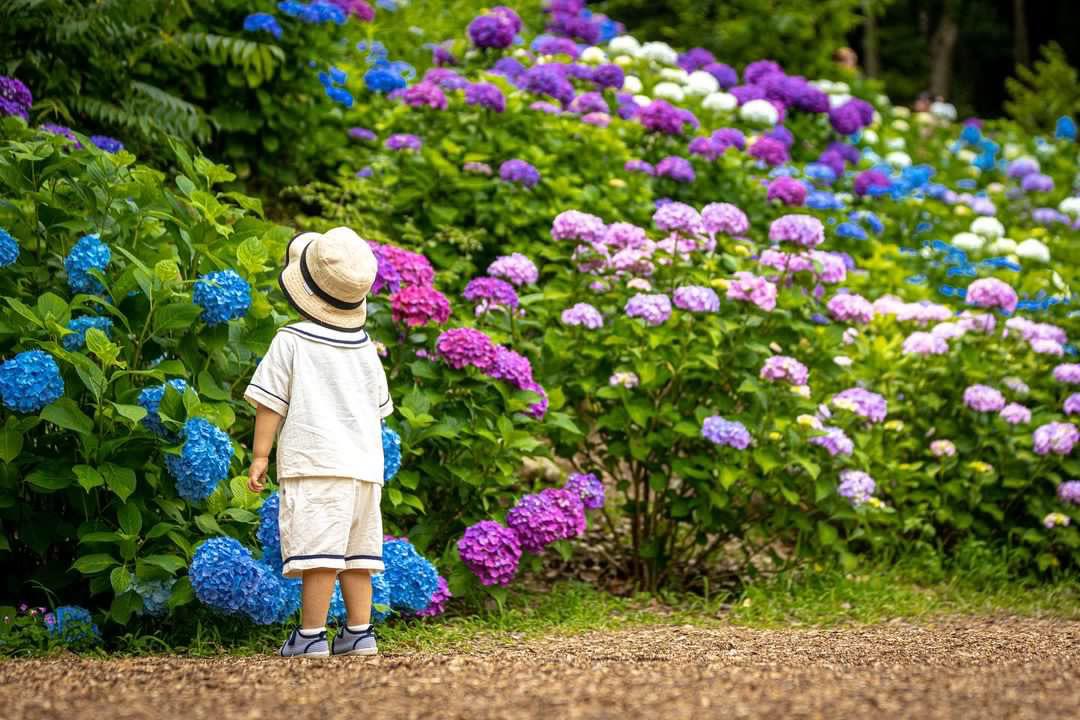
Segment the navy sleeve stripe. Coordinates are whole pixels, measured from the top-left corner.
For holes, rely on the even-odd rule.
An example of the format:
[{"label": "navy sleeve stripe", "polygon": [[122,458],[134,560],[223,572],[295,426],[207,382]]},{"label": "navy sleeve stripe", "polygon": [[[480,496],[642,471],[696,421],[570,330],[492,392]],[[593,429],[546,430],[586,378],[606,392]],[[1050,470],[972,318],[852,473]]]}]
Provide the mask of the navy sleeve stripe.
[{"label": "navy sleeve stripe", "polygon": [[255,383],[250,383],[250,386],[255,388],[272,397],[273,397],[287,405],[289,404],[289,401],[276,394],[261,386]]}]

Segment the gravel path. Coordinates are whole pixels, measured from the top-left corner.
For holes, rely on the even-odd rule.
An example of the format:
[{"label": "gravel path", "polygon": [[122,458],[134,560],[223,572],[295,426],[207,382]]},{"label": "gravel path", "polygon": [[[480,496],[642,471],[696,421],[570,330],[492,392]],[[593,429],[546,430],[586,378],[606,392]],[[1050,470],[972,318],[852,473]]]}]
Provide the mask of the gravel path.
[{"label": "gravel path", "polygon": [[976,718],[1080,718],[1080,621],[1000,618],[949,618],[918,625],[900,622],[855,628],[778,631],[735,628],[660,627],[523,641],[506,638],[478,642],[466,653],[405,652],[370,658],[288,661],[272,657],[199,659],[157,658],[98,660],[63,659],[0,662],[0,715],[7,720],[54,718],[66,720],[202,719],[411,718],[555,718],[786,718]]}]

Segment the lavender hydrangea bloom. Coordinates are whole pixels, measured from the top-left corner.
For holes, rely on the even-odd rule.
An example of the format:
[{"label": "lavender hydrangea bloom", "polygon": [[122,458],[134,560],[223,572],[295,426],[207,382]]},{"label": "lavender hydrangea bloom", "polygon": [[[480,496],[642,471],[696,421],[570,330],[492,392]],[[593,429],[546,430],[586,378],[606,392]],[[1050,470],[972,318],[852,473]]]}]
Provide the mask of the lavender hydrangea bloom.
[{"label": "lavender hydrangea bloom", "polygon": [[648,130],[669,135],[678,135],[683,133],[686,124],[692,124],[684,113],[664,100],[658,99],[653,101],[648,105],[641,108],[637,115],[639,122]]},{"label": "lavender hydrangea bloom", "polygon": [[727,149],[733,147],[739,150],[744,150],[746,145],[745,135],[739,130],[734,128],[721,128],[712,133],[711,138],[713,144],[721,153]]},{"label": "lavender hydrangea bloom", "polygon": [[636,172],[646,174],[651,176],[655,174],[655,169],[652,164],[640,159],[630,159],[624,165],[624,170],[628,172]]},{"label": "lavender hydrangea bloom", "polygon": [[511,582],[517,571],[522,549],[516,533],[494,521],[484,520],[469,527],[458,541],[457,546],[461,560],[478,578],[482,584],[506,586]]},{"label": "lavender hydrangea bloom", "polygon": [[727,290],[727,298],[752,303],[766,312],[772,311],[776,307],[777,291],[776,286],[763,277],[759,277],[745,271],[735,272]]},{"label": "lavender hydrangea bloom", "polygon": [[848,389],[836,394],[832,398],[832,404],[836,407],[848,410],[874,423],[882,422],[887,414],[887,404],[885,398],[878,394],[861,388],[856,387]]},{"label": "lavender hydrangea bloom", "polygon": [[1054,188],[1054,182],[1052,178],[1044,174],[1037,173],[1025,175],[1021,181],[1021,187],[1024,192],[1032,193],[1035,192],[1051,192]]},{"label": "lavender hydrangea bloom", "polygon": [[710,73],[718,82],[722,89],[727,90],[738,84],[739,80],[737,72],[727,64],[721,63],[710,63],[701,68],[706,72]]},{"label": "lavender hydrangea bloom", "polygon": [[1063,410],[1067,416],[1080,413],[1080,393],[1073,393],[1064,401]]},{"label": "lavender hydrangea bloom", "polygon": [[701,219],[705,231],[713,234],[720,233],[736,237],[744,235],[749,229],[749,221],[745,213],[737,206],[727,203],[710,203],[701,210]]},{"label": "lavender hydrangea bloom", "polygon": [[496,307],[500,307],[513,311],[519,306],[519,299],[512,285],[501,279],[486,277],[479,277],[472,280],[467,284],[463,292],[465,299],[477,303],[476,315],[481,315]]},{"label": "lavender hydrangea bloom", "polygon": [[1009,313],[1014,312],[1018,303],[1018,297],[1014,289],[1006,283],[995,278],[984,278],[973,281],[968,287],[965,298],[967,303],[985,308],[991,308],[998,307]]},{"label": "lavender hydrangea bloom", "polygon": [[395,151],[409,150],[410,151],[419,151],[422,147],[423,143],[421,139],[417,136],[409,134],[394,134],[387,138],[385,142],[385,147],[390,150]]},{"label": "lavender hydrangea bloom", "polygon": [[770,224],[769,233],[769,239],[775,243],[789,242],[808,248],[813,248],[824,242],[824,226],[818,218],[809,215],[795,214],[789,214],[776,219]]},{"label": "lavender hydrangea bloom", "polygon": [[653,215],[653,222],[660,231],[677,231],[689,234],[696,234],[703,230],[701,215],[692,207],[680,202],[670,202],[658,208]]},{"label": "lavender hydrangea bloom", "polygon": [[649,325],[656,326],[663,324],[670,316],[672,311],[670,299],[666,295],[638,293],[626,302],[625,311],[628,317],[638,317],[644,319]]},{"label": "lavender hydrangea bloom", "polygon": [[500,177],[503,181],[511,183],[519,184],[527,188],[531,188],[540,182],[540,175],[536,168],[527,162],[517,159],[511,159],[502,163],[499,171]]},{"label": "lavender hydrangea bloom", "polygon": [[586,474],[571,474],[567,481],[564,488],[578,496],[586,509],[594,510],[602,508],[605,503],[605,489],[600,479],[593,473]]},{"label": "lavender hydrangea bloom", "polygon": [[1007,423],[1013,425],[1030,423],[1031,418],[1031,411],[1026,407],[1017,403],[1010,403],[1000,410],[1000,417]]},{"label": "lavender hydrangea bloom", "polygon": [[876,485],[871,476],[864,472],[853,470],[845,470],[840,473],[841,481],[837,489],[839,495],[848,499],[856,506],[864,504],[870,500],[876,489]]},{"label": "lavender hydrangea bloom", "polygon": [[784,380],[795,386],[801,386],[806,384],[808,380],[808,369],[804,364],[793,358],[785,356],[772,356],[767,359],[760,372],[760,378],[772,381]]},{"label": "lavender hydrangea bloom", "polygon": [[507,382],[520,390],[532,390],[536,384],[533,378],[531,363],[526,357],[504,346],[497,346],[494,360],[486,372],[490,377]]},{"label": "lavender hydrangea bloom", "polygon": [[686,159],[676,156],[670,156],[663,159],[656,165],[655,172],[656,176],[661,177],[667,177],[678,182],[689,183],[694,181],[696,176],[692,164]]},{"label": "lavender hydrangea bloom", "polygon": [[600,89],[607,88],[618,90],[622,88],[625,82],[625,75],[623,69],[619,66],[612,63],[608,63],[600,66],[595,69],[592,76],[592,80]]},{"label": "lavender hydrangea bloom", "polygon": [[870,169],[863,172],[856,176],[853,185],[853,189],[856,195],[861,196],[870,195],[872,196],[881,194],[888,191],[892,185],[891,181],[887,175],[877,170]]},{"label": "lavender hydrangea bloom", "polygon": [[432,82],[425,81],[416,84],[406,89],[402,97],[403,101],[411,107],[427,107],[439,110],[445,110],[448,106],[447,98],[440,87]]},{"label": "lavender hydrangea bloom", "polygon": [[588,329],[599,329],[603,324],[603,318],[600,312],[593,306],[587,303],[578,303],[573,306],[563,311],[561,315],[561,320],[564,325],[584,327]]},{"label": "lavender hydrangea bloom", "polygon": [[751,436],[743,424],[737,421],[730,421],[720,416],[710,416],[704,420],[701,433],[704,438],[717,445],[726,445],[739,450],[745,450],[751,443]]},{"label": "lavender hydrangea bloom", "polygon": [[475,46],[479,48],[506,49],[512,45],[516,33],[513,22],[500,13],[492,13],[475,17],[470,23],[467,30],[470,39]]},{"label": "lavender hydrangea bloom", "polygon": [[1056,493],[1059,500],[1065,503],[1075,505],[1080,505],[1080,481],[1074,480],[1061,482],[1058,487]]},{"label": "lavender hydrangea bloom", "polygon": [[692,286],[683,286],[675,289],[673,294],[674,304],[681,309],[698,313],[714,313],[720,310],[720,300],[716,292],[712,288],[690,285]]},{"label": "lavender hydrangea bloom", "polygon": [[1004,396],[996,389],[983,385],[976,384],[965,389],[963,396],[965,405],[971,409],[980,412],[998,412],[1004,407],[1006,402]]},{"label": "lavender hydrangea bloom", "polygon": [[869,324],[873,318],[873,305],[866,299],[856,294],[848,293],[835,295],[827,304],[827,308],[831,316],[838,321],[859,324]]},{"label": "lavender hydrangea bloom", "polygon": [[1056,454],[1061,455],[1069,455],[1072,451],[1074,446],[1080,439],[1080,433],[1075,426],[1069,423],[1053,422],[1041,426],[1033,432],[1033,446],[1036,453],[1040,455]]},{"label": "lavender hydrangea bloom", "polygon": [[534,66],[525,71],[521,76],[521,84],[526,91],[551,97],[565,106],[573,100],[575,94],[573,86],[556,64],[544,64]]},{"label": "lavender hydrangea bloom", "polygon": [[347,132],[348,136],[352,139],[365,142],[372,142],[376,140],[377,136],[375,132],[367,128],[361,127],[351,127]]},{"label": "lavender hydrangea bloom", "polygon": [[838,427],[823,427],[820,434],[810,438],[809,443],[824,447],[831,456],[844,455],[851,455],[854,449],[854,445],[850,438]]},{"label": "lavender hydrangea bloom", "polygon": [[1072,363],[1064,363],[1055,367],[1052,374],[1055,381],[1067,384],[1080,384],[1080,364]]},{"label": "lavender hydrangea bloom", "polygon": [[538,279],[538,270],[535,264],[525,255],[518,253],[513,253],[508,256],[500,256],[490,264],[487,271],[490,276],[501,278],[516,286],[522,286],[536,283]]},{"label": "lavender hydrangea bloom", "polygon": [[789,159],[788,148],[783,142],[767,136],[762,136],[750,147],[749,154],[756,159],[761,161],[770,167],[774,167],[785,164]]},{"label": "lavender hydrangea bloom", "polygon": [[574,210],[569,210],[561,213],[553,220],[551,233],[553,240],[576,240],[591,244],[600,244],[604,239],[607,227],[600,217]]},{"label": "lavender hydrangea bloom", "polygon": [[948,342],[943,338],[928,332],[914,332],[904,340],[901,351],[905,354],[923,355],[921,356],[943,354],[948,352]]}]

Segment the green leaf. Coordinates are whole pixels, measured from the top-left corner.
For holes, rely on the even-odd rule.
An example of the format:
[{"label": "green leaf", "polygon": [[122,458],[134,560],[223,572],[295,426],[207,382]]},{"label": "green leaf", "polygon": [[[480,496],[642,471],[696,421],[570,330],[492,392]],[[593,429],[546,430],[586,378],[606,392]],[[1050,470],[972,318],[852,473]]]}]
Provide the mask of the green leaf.
[{"label": "green leaf", "polygon": [[44,324],[31,308],[14,297],[6,296],[4,299],[15,312],[35,325],[40,328],[45,328]]},{"label": "green leaf", "polygon": [[120,349],[118,345],[109,340],[108,336],[103,331],[98,328],[87,328],[85,335],[87,349],[97,357],[105,367],[109,367],[120,364],[118,360],[120,353]]},{"label": "green leaf", "polygon": [[207,534],[220,535],[224,533],[214,517],[212,515],[204,513],[196,516],[195,521],[200,530]]},{"label": "green leaf", "polygon": [[118,564],[116,560],[110,554],[93,554],[80,557],[73,563],[72,568],[80,573],[88,575],[97,573],[114,566]]},{"label": "green leaf", "polygon": [[123,504],[118,510],[117,513],[119,524],[123,532],[130,536],[137,536],[142,526],[142,518],[140,510],[133,502]]},{"label": "green leaf", "polygon": [[132,614],[143,607],[142,600],[138,594],[132,591],[128,591],[115,597],[110,607],[109,615],[117,622],[122,625],[127,624]]},{"label": "green leaf", "polygon": [[817,530],[819,542],[824,546],[828,547],[836,544],[839,538],[838,531],[830,524],[826,522],[820,521],[817,524]]},{"label": "green leaf", "polygon": [[138,423],[146,417],[148,413],[146,409],[139,405],[135,405],[112,403],[115,410],[123,417],[129,420],[133,423]]},{"label": "green leaf", "polygon": [[160,568],[171,574],[174,574],[188,565],[183,558],[173,555],[155,554],[146,557],[140,558],[141,562]]},{"label": "green leaf", "polygon": [[403,500],[401,491],[392,486],[386,488],[387,495],[393,505],[396,506],[401,504]]},{"label": "green leaf", "polygon": [[21,451],[23,446],[23,434],[14,428],[7,427],[0,430],[0,458],[3,462],[8,463],[17,458]]},{"label": "green leaf", "polygon": [[250,237],[242,242],[237,246],[236,255],[239,265],[250,275],[254,275],[266,269],[265,264],[269,256],[269,252],[263,244],[261,240],[255,237]]},{"label": "green leaf", "polygon": [[192,328],[202,313],[202,308],[198,305],[191,303],[173,303],[160,307],[154,314],[154,333]]},{"label": "green leaf", "polygon": [[833,484],[826,477],[818,477],[815,483],[815,502],[819,503],[832,494],[834,490]]},{"label": "green leaf", "polygon": [[101,466],[100,470],[109,489],[120,498],[120,500],[125,502],[135,490],[137,482],[135,471],[129,468],[110,463],[106,463]]},{"label": "green leaf", "polygon": [[189,578],[185,576],[176,581],[173,587],[171,595],[167,603],[168,609],[173,609],[191,603],[195,598],[194,592]]},{"label": "green leaf", "polygon": [[231,396],[229,392],[221,387],[208,370],[204,370],[198,374],[197,383],[199,392],[210,400],[223,401],[227,401],[231,400]]},{"label": "green leaf", "polygon": [[110,576],[110,583],[114,591],[118,595],[124,593],[131,587],[132,582],[132,578],[131,574],[126,567],[118,566],[111,571]]},{"label": "green leaf", "polygon": [[26,481],[30,484],[38,488],[48,491],[54,491],[63,489],[71,485],[72,477],[70,469],[57,466],[50,465],[48,466],[41,466],[26,476]]},{"label": "green leaf", "polygon": [[775,450],[763,447],[755,450],[753,455],[754,459],[761,468],[763,472],[767,473],[781,464],[782,460]]},{"label": "green leaf", "polygon": [[45,321],[52,320],[62,325],[66,323],[70,316],[70,309],[67,302],[58,296],[49,291],[38,298],[37,305],[38,315]]},{"label": "green leaf", "polygon": [[84,413],[71,398],[61,398],[43,409],[40,414],[41,418],[62,428],[75,431],[83,435],[91,435],[94,430],[94,421]]},{"label": "green leaf", "polygon": [[93,467],[86,465],[77,465],[72,468],[74,473],[80,486],[88,491],[95,487],[103,485],[105,481],[103,476]]},{"label": "green leaf", "polygon": [[79,538],[79,543],[115,543],[121,540],[120,536],[116,532],[99,531],[97,532],[91,532],[84,535]]}]

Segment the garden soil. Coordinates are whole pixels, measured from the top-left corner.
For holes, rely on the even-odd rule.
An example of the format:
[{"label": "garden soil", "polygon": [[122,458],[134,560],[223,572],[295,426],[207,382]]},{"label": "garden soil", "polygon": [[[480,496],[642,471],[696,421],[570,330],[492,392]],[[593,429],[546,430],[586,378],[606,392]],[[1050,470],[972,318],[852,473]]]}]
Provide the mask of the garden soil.
[{"label": "garden soil", "polygon": [[464,652],[396,651],[378,657],[291,661],[273,657],[83,659],[15,660],[0,662],[0,716],[8,720],[51,718],[66,720],[182,719],[187,720],[346,718],[368,719],[601,718],[887,718],[1080,718],[1080,621],[979,617],[826,629],[761,630],[740,628],[656,627],[526,640],[496,636],[474,643]]}]

